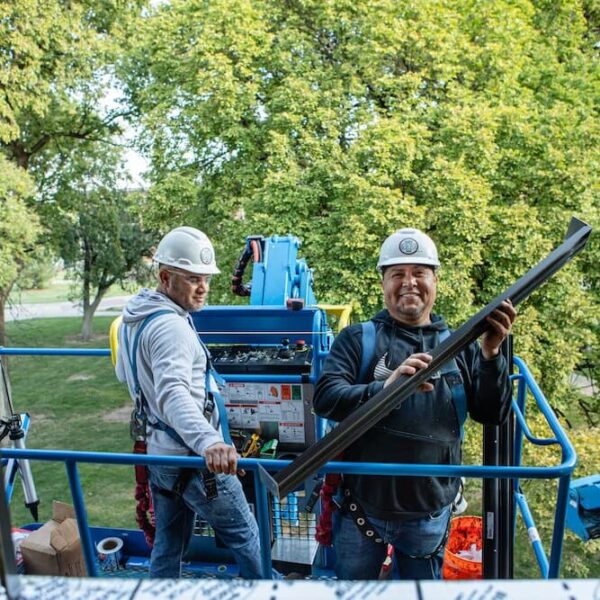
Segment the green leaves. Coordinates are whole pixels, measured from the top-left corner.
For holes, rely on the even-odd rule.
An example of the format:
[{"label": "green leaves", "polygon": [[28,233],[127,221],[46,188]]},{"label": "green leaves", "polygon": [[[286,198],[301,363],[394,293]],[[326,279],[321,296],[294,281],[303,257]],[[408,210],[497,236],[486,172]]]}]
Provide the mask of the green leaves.
[{"label": "green leaves", "polygon": [[28,262],[28,256],[34,248],[34,244],[41,229],[39,221],[28,208],[27,203],[33,191],[33,182],[23,170],[13,166],[0,155],[0,221],[0,291],[11,287],[19,271]]},{"label": "green leaves", "polygon": [[[221,264],[233,264],[246,234],[294,233],[303,240],[303,252],[314,271],[318,299],[355,304],[357,318],[365,318],[382,305],[375,265],[380,243],[393,230],[410,224],[429,231],[438,244],[443,262],[437,308],[456,327],[559,243],[573,213],[597,225],[600,124],[598,117],[599,70],[590,41],[595,11],[574,1],[558,4],[539,1],[400,2],[385,0],[370,3],[332,2],[209,2],[181,0],[156,9],[139,30],[127,75],[131,98],[143,120],[145,140],[153,155],[150,216],[155,224],[165,229],[181,222],[195,224],[213,236]],[[586,254],[522,307],[515,348],[540,367],[540,373],[558,405],[567,400],[567,374],[580,357],[580,345],[591,336],[598,295],[598,243],[593,239]],[[230,302],[224,281],[212,290],[221,301]],[[570,342],[570,358],[565,361],[566,341]]]}]

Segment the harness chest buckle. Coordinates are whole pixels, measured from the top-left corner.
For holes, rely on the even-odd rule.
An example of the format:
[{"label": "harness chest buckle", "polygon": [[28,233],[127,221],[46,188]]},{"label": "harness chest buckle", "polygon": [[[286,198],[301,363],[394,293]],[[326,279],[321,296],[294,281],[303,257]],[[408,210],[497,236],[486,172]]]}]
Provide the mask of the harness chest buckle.
[{"label": "harness chest buckle", "polygon": [[206,420],[210,422],[215,407],[215,403],[213,393],[207,390],[206,393],[206,399],[205,403],[204,416]]},{"label": "harness chest buckle", "polygon": [[134,409],[131,414],[130,423],[130,437],[135,441],[140,441],[145,442],[147,438],[147,417],[145,412]]}]

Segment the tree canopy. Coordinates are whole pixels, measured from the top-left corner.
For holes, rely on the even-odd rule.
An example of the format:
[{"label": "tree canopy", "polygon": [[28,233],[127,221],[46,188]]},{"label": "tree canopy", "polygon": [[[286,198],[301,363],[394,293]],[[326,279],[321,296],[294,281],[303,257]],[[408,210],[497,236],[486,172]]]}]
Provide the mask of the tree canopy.
[{"label": "tree canopy", "polygon": [[[32,181],[34,186],[16,211],[11,209],[11,226],[15,232],[10,248],[13,255],[23,257],[16,262],[0,263],[0,280],[11,282],[5,287],[0,287],[0,312],[3,318],[6,301],[19,270],[26,266],[27,248],[32,242],[31,235],[42,230],[33,226],[38,220],[40,194],[49,195],[48,179],[67,166],[73,153],[81,152],[80,143],[97,144],[96,155],[105,152],[109,164],[115,137],[121,130],[123,117],[130,109],[122,104],[106,102],[107,89],[114,83],[114,64],[127,46],[129,32],[145,3],[141,0],[108,0],[101,2],[93,0],[20,0],[0,3],[0,156],[8,168],[0,170],[0,188],[9,188],[15,176]],[[16,231],[27,230],[30,235],[18,237]],[[44,223],[47,231],[53,223]],[[0,327],[0,344],[4,338]]]},{"label": "tree canopy", "polygon": [[[407,225],[426,230],[438,244],[442,264],[436,310],[457,326],[559,244],[573,213],[597,229],[600,224],[600,5],[598,0],[171,0],[19,0],[0,4],[0,345],[3,340],[4,303],[19,273],[40,248],[56,248],[81,281],[83,300],[90,310],[111,283],[134,271],[152,241],[147,233],[189,223],[205,231],[214,242],[223,276],[214,279],[211,302],[232,303],[227,274],[248,234],[296,234],[303,242],[302,253],[315,272],[316,294],[320,302],[353,303],[357,320],[367,318],[383,305],[379,277],[375,269],[380,244],[390,232]],[[600,239],[595,231],[585,252],[522,305],[515,330],[515,351],[528,361],[550,401],[564,411],[571,399],[569,378],[584,352],[596,366],[596,381],[600,381]],[[120,186],[120,140],[126,118],[137,131],[139,148],[150,160],[148,193],[131,193]],[[589,457],[594,445],[585,429],[582,457]],[[122,85],[127,97],[113,100]],[[585,576],[582,565],[571,572]]]},{"label": "tree canopy", "polygon": [[[364,319],[382,304],[375,266],[379,245],[397,227],[412,225],[428,231],[439,245],[442,265],[438,310],[456,326],[560,242],[572,214],[599,226],[598,168],[600,143],[598,43],[598,12],[592,3],[530,1],[467,2],[377,0],[373,2],[300,0],[211,2],[175,0],[159,6],[138,30],[135,49],[121,71],[143,127],[143,142],[152,162],[147,219],[164,228],[183,221],[201,227],[215,240],[221,263],[232,264],[246,234],[295,233],[303,242],[303,252],[316,272],[317,297],[322,301],[354,303],[357,316]],[[558,398],[567,391],[567,377],[579,359],[581,347],[595,339],[592,327],[598,311],[598,265],[600,246],[595,235],[584,257],[568,267],[524,306],[516,330],[517,351],[533,364],[550,394]]]},{"label": "tree canopy", "polygon": [[[41,229],[38,219],[27,209],[27,201],[33,192],[33,183],[23,170],[13,166],[0,155],[0,222],[0,295],[7,295],[6,291],[11,289],[20,270],[27,262],[28,256],[34,250],[34,246]],[[5,341],[4,303],[0,303],[0,344]]]},{"label": "tree canopy", "polygon": [[81,142],[72,148],[69,154],[63,153],[39,164],[37,168],[45,173],[45,186],[39,191],[37,210],[47,227],[46,241],[62,259],[71,279],[77,282],[83,310],[82,338],[89,339],[92,332],[92,318],[101,300],[114,283],[127,284],[129,280],[146,281],[148,270],[144,262],[155,242],[153,232],[142,227],[143,220],[138,207],[141,203],[142,192],[125,189],[127,178],[121,150],[93,142]]}]

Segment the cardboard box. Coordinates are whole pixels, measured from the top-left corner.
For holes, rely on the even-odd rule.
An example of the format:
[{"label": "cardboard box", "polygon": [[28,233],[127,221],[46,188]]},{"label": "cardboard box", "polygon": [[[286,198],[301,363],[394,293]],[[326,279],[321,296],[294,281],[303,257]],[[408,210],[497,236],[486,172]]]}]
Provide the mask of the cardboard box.
[{"label": "cardboard box", "polygon": [[80,542],[80,538],[73,508],[61,502],[53,501],[53,518],[37,530],[33,532],[22,542],[20,547],[26,573],[36,575],[85,576],[86,571]]}]

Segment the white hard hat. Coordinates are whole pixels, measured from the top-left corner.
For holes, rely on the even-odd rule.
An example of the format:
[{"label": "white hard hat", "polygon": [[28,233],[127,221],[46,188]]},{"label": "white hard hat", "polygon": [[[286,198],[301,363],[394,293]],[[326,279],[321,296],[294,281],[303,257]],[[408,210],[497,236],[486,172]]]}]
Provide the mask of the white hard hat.
[{"label": "white hard hat", "polygon": [[440,266],[436,247],[432,239],[420,230],[412,228],[405,228],[396,231],[387,238],[383,243],[381,247],[379,260],[376,267],[381,271],[385,267],[400,264],[415,264],[431,266],[435,269]]},{"label": "white hard hat", "polygon": [[221,272],[217,267],[213,246],[208,237],[201,231],[193,227],[183,226],[174,229],[165,235],[160,242],[153,257],[154,261],[160,264],[179,268],[195,274],[217,274]]}]

